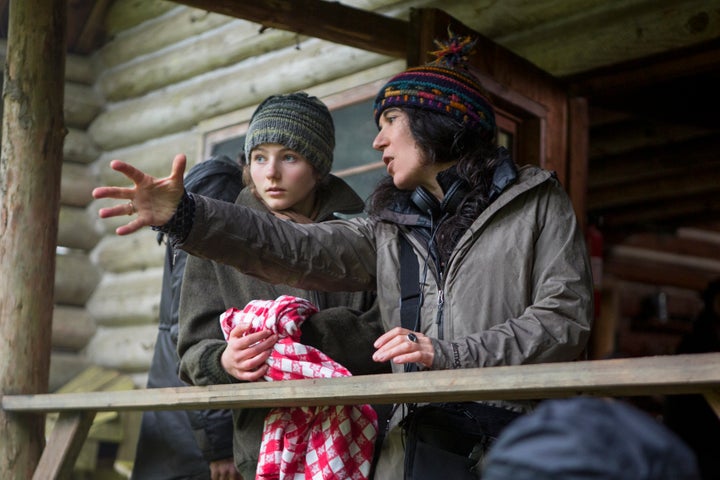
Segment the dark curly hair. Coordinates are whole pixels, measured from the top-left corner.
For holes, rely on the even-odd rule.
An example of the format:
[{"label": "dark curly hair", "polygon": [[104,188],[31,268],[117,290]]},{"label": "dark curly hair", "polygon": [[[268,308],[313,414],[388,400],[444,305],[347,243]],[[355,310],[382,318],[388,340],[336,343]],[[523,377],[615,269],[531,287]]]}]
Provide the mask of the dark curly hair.
[{"label": "dark curly hair", "polygon": [[[446,261],[460,237],[478,217],[488,204],[495,169],[499,161],[494,137],[491,141],[485,140],[473,129],[468,129],[460,122],[448,116],[415,108],[399,107],[407,114],[411,133],[423,155],[423,160],[426,164],[447,163],[450,169],[452,162],[457,161],[456,170],[457,176],[468,184],[468,191],[455,213],[443,219],[436,234],[436,242],[441,261]],[[368,214],[374,215],[396,203],[409,201],[412,192],[400,190],[394,185],[392,178],[388,177],[379,182],[368,202]]]}]

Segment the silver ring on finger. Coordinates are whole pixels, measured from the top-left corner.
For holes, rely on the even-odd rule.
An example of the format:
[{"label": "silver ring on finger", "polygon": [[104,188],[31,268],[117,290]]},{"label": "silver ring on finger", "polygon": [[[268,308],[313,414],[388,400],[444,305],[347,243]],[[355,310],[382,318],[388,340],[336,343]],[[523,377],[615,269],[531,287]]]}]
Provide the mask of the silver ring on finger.
[{"label": "silver ring on finger", "polygon": [[417,343],[418,343],[418,337],[414,334],[416,333],[410,332],[412,333],[407,334],[407,338],[410,342]]}]

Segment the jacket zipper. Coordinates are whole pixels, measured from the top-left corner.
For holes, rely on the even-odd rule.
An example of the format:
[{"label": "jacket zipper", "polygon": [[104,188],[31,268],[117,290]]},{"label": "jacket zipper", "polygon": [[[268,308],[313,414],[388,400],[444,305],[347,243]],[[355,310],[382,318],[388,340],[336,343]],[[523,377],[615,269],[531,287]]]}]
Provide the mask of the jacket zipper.
[{"label": "jacket zipper", "polygon": [[440,341],[444,338],[443,327],[443,321],[444,295],[444,290],[439,287],[438,292],[437,310],[436,321],[438,332],[438,337]]}]

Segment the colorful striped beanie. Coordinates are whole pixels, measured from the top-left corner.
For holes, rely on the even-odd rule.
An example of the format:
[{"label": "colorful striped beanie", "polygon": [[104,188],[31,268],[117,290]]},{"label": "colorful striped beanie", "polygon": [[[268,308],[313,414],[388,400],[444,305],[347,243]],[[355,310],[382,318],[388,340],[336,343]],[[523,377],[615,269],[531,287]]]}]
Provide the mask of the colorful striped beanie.
[{"label": "colorful striped beanie", "polygon": [[244,150],[246,161],[250,160],[252,150],[259,145],[267,143],[281,144],[303,155],[316,170],[321,177],[325,177],[331,169],[335,144],[335,133],[333,119],[326,105],[317,98],[304,92],[270,96],[259,105],[251,118],[245,140]]},{"label": "colorful striped beanie", "polygon": [[444,42],[435,41],[439,49],[432,52],[438,59],[423,66],[410,68],[396,75],[379,91],[374,103],[374,116],[377,125],[383,111],[392,107],[407,107],[427,110],[440,113],[454,118],[470,128],[479,130],[483,136],[489,140],[495,139],[496,127],[494,109],[483,93],[483,89],[479,82],[465,67],[468,55],[471,54],[476,42],[469,37],[455,36],[449,31],[450,39]]}]

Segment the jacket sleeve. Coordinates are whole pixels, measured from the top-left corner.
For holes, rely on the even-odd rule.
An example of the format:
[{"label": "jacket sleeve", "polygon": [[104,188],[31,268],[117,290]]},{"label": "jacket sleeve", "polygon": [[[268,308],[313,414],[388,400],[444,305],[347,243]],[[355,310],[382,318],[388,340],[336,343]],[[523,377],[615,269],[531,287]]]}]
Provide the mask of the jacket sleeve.
[{"label": "jacket sleeve", "polygon": [[188,410],[188,414],[195,438],[205,460],[209,462],[225,459],[233,457],[233,424],[232,411],[225,409],[220,410]]},{"label": "jacket sleeve", "polygon": [[185,239],[176,242],[176,246],[194,255],[232,266],[248,274],[272,284],[282,284],[309,290],[332,291],[351,291],[372,290],[376,289],[376,255],[373,230],[369,220],[359,218],[310,224],[299,224],[278,219],[272,215],[235,204],[230,204],[199,196],[193,196],[195,203],[194,225]]},{"label": "jacket sleeve", "polygon": [[[592,280],[586,246],[569,199],[557,182],[553,181],[540,188],[534,209],[530,208],[519,228],[533,232],[526,251],[516,261],[523,265],[519,270],[526,272],[521,278],[510,279],[507,283],[494,279],[499,284],[493,294],[507,303],[515,300],[520,307],[514,309],[515,314],[489,321],[491,327],[477,333],[450,341],[433,340],[435,351],[433,368],[464,368],[575,360],[582,353],[590,333],[593,309]],[[509,260],[505,265],[495,266],[512,272]],[[474,311],[473,315],[488,315],[487,311]]]},{"label": "jacket sleeve", "polygon": [[204,385],[234,383],[239,382],[224,371],[220,362],[220,358],[226,346],[218,320],[219,316],[225,309],[213,264],[209,261],[188,255],[180,299],[180,316],[177,348],[180,359],[180,378],[194,385]]}]

